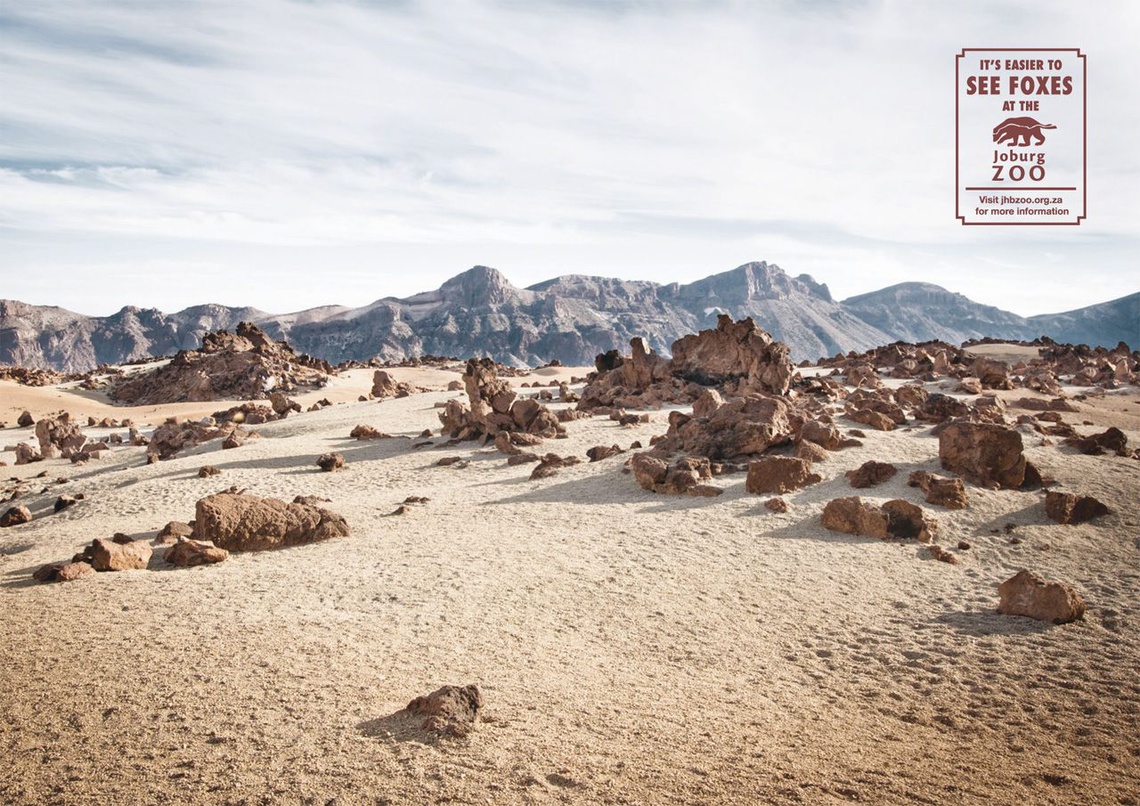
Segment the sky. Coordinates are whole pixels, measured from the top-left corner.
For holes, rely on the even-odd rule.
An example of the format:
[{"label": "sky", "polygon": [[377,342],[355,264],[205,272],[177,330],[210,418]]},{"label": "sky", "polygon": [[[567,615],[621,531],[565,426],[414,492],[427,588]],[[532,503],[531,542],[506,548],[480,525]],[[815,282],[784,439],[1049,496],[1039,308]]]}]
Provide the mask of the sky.
[{"label": "sky", "polygon": [[[0,9],[0,297],[103,316],[128,305],[174,311],[207,301],[284,313],[325,304],[357,305],[428,290],[476,264],[494,266],[520,288],[566,273],[682,284],[759,259],[828,284],[837,300],[905,281],[925,281],[1025,316],[1073,309],[1140,291],[1140,87],[1140,5],[1131,0],[923,2],[919,0],[673,0],[100,0],[5,0]],[[1078,227],[965,227],[955,219],[955,55],[964,47],[1079,47],[1088,59],[1088,218]]]}]

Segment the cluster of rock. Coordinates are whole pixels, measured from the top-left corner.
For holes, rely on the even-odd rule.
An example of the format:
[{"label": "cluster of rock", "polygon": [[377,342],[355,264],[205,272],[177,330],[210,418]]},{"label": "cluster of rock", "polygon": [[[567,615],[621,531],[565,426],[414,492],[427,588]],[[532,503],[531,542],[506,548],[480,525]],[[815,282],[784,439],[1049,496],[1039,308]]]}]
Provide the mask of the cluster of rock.
[{"label": "cluster of rock", "polygon": [[38,444],[38,449],[24,442],[16,444],[13,449],[17,466],[48,459],[61,458],[70,459],[74,464],[100,458],[102,454],[111,448],[107,441],[91,441],[83,434],[80,425],[66,412],[62,412],[35,421],[35,434]]},{"label": "cluster of rock", "polygon": [[[231,552],[256,551],[301,545],[351,534],[343,516],[319,506],[318,500],[298,496],[292,503],[270,498],[263,498],[231,489],[199,500],[196,505],[195,517],[190,523],[170,522],[156,535],[155,544],[169,546],[164,556],[166,563],[182,568],[224,562]],[[109,540],[97,539],[69,561],[45,565],[32,574],[35,580],[47,582],[63,582],[75,580],[99,571],[122,571],[148,568],[154,549],[144,541],[120,534]]]},{"label": "cluster of rock", "polygon": [[205,334],[199,351],[181,351],[166,365],[151,371],[131,374],[117,381],[110,391],[110,396],[118,403],[130,405],[149,405],[193,401],[209,401],[221,399],[265,399],[274,391],[289,392],[299,387],[323,387],[334,370],[327,362],[297,353],[285,342],[274,341],[252,323],[244,322],[238,325],[234,334],[224,330]]},{"label": "cluster of rock", "polygon": [[469,360],[462,378],[470,405],[465,405],[459,400],[449,400],[439,416],[442,426],[442,434],[456,440],[496,440],[502,432],[511,435],[512,441],[516,434],[543,439],[563,436],[565,431],[558,418],[550,409],[532,398],[521,398],[508,382],[499,377],[495,363],[488,358]]},{"label": "cluster of rock", "polygon": [[790,361],[787,346],[756,326],[751,317],[734,322],[730,316],[721,314],[715,328],[684,336],[672,344],[672,358],[666,359],[656,354],[642,337],[631,339],[631,356],[622,356],[615,349],[595,359],[596,373],[589,375],[577,407],[586,412],[603,406],[630,409],[657,408],[668,403],[688,403],[694,401],[710,387],[716,387],[727,395],[746,395],[752,393],[783,395],[790,389],[795,370]]},{"label": "cluster of rock", "polygon": [[[156,428],[146,442],[148,463],[172,458],[182,451],[211,440],[222,439],[222,449],[230,449],[239,447],[249,440],[261,437],[257,432],[244,429],[233,422],[219,423],[212,417],[204,418],[200,420],[183,420],[177,417],[172,417]],[[139,437],[137,441],[142,442],[145,438]]]},{"label": "cluster of rock", "polygon": [[833,368],[833,374],[846,376],[849,383],[872,368],[893,378],[914,378],[929,382],[944,377],[959,379],[964,393],[980,394],[985,390],[1027,389],[1049,394],[1060,394],[1062,381],[1067,385],[1084,387],[1119,388],[1122,384],[1140,384],[1140,351],[1131,351],[1124,342],[1111,349],[1081,345],[1059,345],[1047,339],[1015,343],[1038,348],[1039,357],[1012,365],[990,357],[973,355],[968,348],[976,344],[1005,343],[997,340],[968,341],[962,348],[936,341],[913,344],[898,342],[861,353],[850,353],[819,361],[818,365]]}]

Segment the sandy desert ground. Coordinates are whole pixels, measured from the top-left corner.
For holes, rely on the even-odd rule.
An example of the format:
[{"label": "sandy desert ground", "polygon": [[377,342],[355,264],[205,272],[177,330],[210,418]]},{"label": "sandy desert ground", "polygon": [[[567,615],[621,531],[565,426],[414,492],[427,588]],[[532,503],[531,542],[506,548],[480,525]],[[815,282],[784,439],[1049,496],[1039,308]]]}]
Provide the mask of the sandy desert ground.
[{"label": "sandy desert ground", "polygon": [[[912,469],[938,470],[938,443],[924,426],[877,433],[817,465],[824,482],[785,496],[790,511],[775,515],[744,490],[744,474],[719,477],[720,498],[666,497],[641,490],[621,467],[629,454],[564,469],[550,479],[530,481],[531,465],[511,467],[492,447],[411,447],[423,428],[439,428],[435,403],[462,394],[442,391],[458,373],[396,369],[395,377],[438,390],[383,402],[355,403],[371,375],[358,370],[317,395],[343,404],[256,427],[263,438],[223,452],[218,440],[149,466],[141,448],[124,447],[82,467],[60,460],[2,469],[11,478],[48,474],[25,499],[37,519],[0,532],[0,802],[24,804],[424,804],[428,803],[789,804],[1138,804],[1140,793],[1140,461],[1114,456],[1082,456],[1023,432],[1028,458],[1068,490],[1096,496],[1114,511],[1089,525],[1063,526],[1046,520],[1041,493],[969,488],[970,508],[954,512],[924,504],[960,565],[937,562],[919,544],[836,535],[818,524],[824,502],[858,492],[871,501],[923,498],[905,482]],[[36,584],[31,572],[115,531],[149,538],[168,521],[191,519],[197,499],[232,485],[272,497],[323,496],[354,528],[351,537],[274,552],[235,554],[218,566],[170,570],[157,549],[149,570],[101,574],[68,584]],[[1089,602],[1084,620],[1058,626],[997,614],[997,584],[1024,567],[1073,584]],[[203,415],[224,405],[199,404],[132,411],[109,407],[96,393],[0,386],[0,420],[58,410],[156,423],[169,413]],[[481,686],[486,716],[468,738],[433,741],[402,709],[411,698],[450,683]],[[593,445],[643,443],[666,429],[666,412],[654,412],[649,424],[623,427],[603,417],[570,422],[568,439],[546,442],[545,450],[582,455]],[[1083,401],[1066,419],[1087,434],[1113,424],[1140,441],[1140,398],[1133,389]],[[872,458],[897,465],[901,473],[880,487],[853,492],[842,473]],[[363,422],[395,435],[395,439],[355,443],[347,434]],[[343,472],[321,473],[314,459],[333,449],[347,458]],[[85,493],[81,504],[52,515],[51,503],[62,493]],[[8,427],[0,447],[31,439],[31,430]],[[431,499],[401,515],[389,514],[411,494]],[[203,463],[223,470],[214,479],[196,477]],[[469,460],[465,466],[436,466],[451,454]]]}]

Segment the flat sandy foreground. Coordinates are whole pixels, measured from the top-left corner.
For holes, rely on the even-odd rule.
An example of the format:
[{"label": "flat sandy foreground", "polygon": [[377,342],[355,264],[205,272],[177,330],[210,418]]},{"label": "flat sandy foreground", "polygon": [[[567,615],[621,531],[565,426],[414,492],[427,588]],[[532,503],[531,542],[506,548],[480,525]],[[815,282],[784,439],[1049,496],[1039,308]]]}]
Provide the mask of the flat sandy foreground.
[{"label": "flat sandy foreground", "polygon": [[[1028,458],[1067,490],[1096,496],[1114,511],[1093,524],[1062,526],[1046,520],[1041,494],[969,488],[970,508],[954,512],[923,504],[939,523],[938,542],[960,557],[957,567],[933,560],[917,543],[846,537],[818,525],[824,502],[845,495],[924,502],[905,482],[912,469],[938,470],[937,443],[926,426],[876,433],[816,466],[825,481],[789,495],[787,514],[771,514],[735,474],[714,480],[727,491],[719,498],[666,497],[643,491],[621,470],[627,455],[571,467],[539,482],[489,447],[411,447],[422,430],[439,428],[435,403],[461,394],[442,391],[456,373],[396,370],[396,377],[439,390],[400,399],[358,404],[371,373],[360,371],[301,401],[325,397],[344,404],[257,427],[263,438],[224,452],[215,440],[167,462],[146,466],[142,448],[125,447],[83,467],[60,460],[3,469],[8,477],[49,476],[25,499],[36,521],[0,531],[0,801],[7,803],[114,804],[728,803],[1137,804],[1140,798],[1140,462],[1115,456],[1082,456],[1023,431]],[[115,531],[150,539],[167,521],[192,519],[197,499],[232,485],[272,497],[323,496],[354,528],[351,537],[281,551],[233,555],[219,566],[169,570],[157,549],[149,570],[101,574],[68,584],[35,584],[31,572]],[[998,584],[1024,567],[1074,585],[1089,602],[1084,620],[1060,627],[996,613]],[[205,414],[230,404],[199,404],[140,410],[111,409],[93,393],[0,386],[0,418],[12,423],[22,408],[158,422],[168,413]],[[468,738],[433,741],[402,710],[409,700],[446,684],[479,684],[486,715]],[[666,412],[654,412],[651,423],[627,428],[602,417],[570,422],[568,439],[547,441],[544,450],[582,455],[593,445],[643,443],[667,429]],[[1140,399],[1133,390],[1086,401],[1065,418],[1087,434],[1115,424],[1140,441]],[[899,475],[880,487],[853,491],[842,473],[872,458],[897,464]],[[347,433],[364,422],[398,438],[355,443]],[[314,459],[328,450],[345,454],[346,470],[322,474]],[[52,502],[63,492],[87,496],[79,505],[52,515]],[[0,447],[32,439],[31,429],[6,428]],[[431,499],[401,515],[389,514],[411,494]],[[436,466],[442,456],[463,456],[467,466]],[[203,463],[221,467],[221,476],[198,479]]]}]

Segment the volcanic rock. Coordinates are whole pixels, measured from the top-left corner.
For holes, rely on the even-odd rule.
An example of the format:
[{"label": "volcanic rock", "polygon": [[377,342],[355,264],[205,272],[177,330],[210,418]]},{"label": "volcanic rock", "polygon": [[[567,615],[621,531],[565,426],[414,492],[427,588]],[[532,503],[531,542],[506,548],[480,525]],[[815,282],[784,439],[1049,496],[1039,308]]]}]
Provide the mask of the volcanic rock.
[{"label": "volcanic rock", "polygon": [[678,495],[682,494],[708,497],[721,494],[723,490],[713,485],[700,484],[701,481],[712,478],[711,464],[706,457],[684,457],[671,464],[648,453],[641,453],[634,456],[630,464],[636,481],[643,489],[662,494]]},{"label": "volcanic rock", "polygon": [[181,538],[189,538],[193,533],[193,527],[186,523],[175,521],[170,521],[158,533],[154,542],[160,545],[177,543]]},{"label": "volcanic rock", "polygon": [[926,502],[952,509],[965,509],[969,501],[962,479],[944,477],[924,471],[914,471],[908,479],[908,485],[912,487],[918,487],[924,492]]},{"label": "volcanic rock", "polygon": [[8,509],[0,518],[0,528],[5,528],[28,523],[33,519],[31,511],[25,505],[17,505]]},{"label": "volcanic rock", "polygon": [[1084,598],[1071,586],[1062,582],[1051,582],[1028,570],[1023,570],[999,585],[1000,602],[997,610],[1003,614],[1024,616],[1056,624],[1071,622],[1082,617],[1085,610]]},{"label": "volcanic rock", "polygon": [[971,483],[986,487],[1017,489],[1025,481],[1026,465],[1021,436],[1017,431],[994,424],[983,424],[958,421],[950,424],[939,433],[939,455],[942,468],[958,474]]},{"label": "volcanic rock", "polygon": [[684,336],[672,345],[671,374],[684,380],[708,386],[724,385],[733,382],[739,392],[748,391],[783,395],[788,392],[795,371],[789,359],[789,351],[786,345],[773,339],[771,335],[757,327],[751,317],[735,322],[726,314],[719,314],[715,330],[704,330],[695,335]]},{"label": "volcanic rock", "polygon": [[62,412],[54,416],[42,418],[35,423],[35,433],[38,440],[42,457],[46,459],[61,456],[68,459],[73,453],[80,451],[87,440],[81,431],[77,423],[73,423],[68,412]]},{"label": "volcanic rock", "polygon": [[17,424],[20,428],[33,426],[35,423],[35,419],[29,410],[24,410],[19,416],[17,420]]},{"label": "volcanic rock", "polygon": [[22,442],[15,445],[15,462],[16,466],[28,464],[33,462],[42,461],[43,457],[28,444]]},{"label": "volcanic rock", "polygon": [[477,685],[458,686],[446,685],[428,695],[416,697],[405,708],[411,714],[427,717],[422,725],[423,729],[442,736],[463,737],[469,734],[478,720],[480,710],[483,708],[483,698]]},{"label": "volcanic rock", "polygon": [[597,462],[624,452],[618,445],[606,446],[602,445],[598,445],[587,450],[586,454],[590,462]]},{"label": "volcanic rock", "polygon": [[145,541],[133,540],[122,542],[97,538],[85,550],[85,555],[90,558],[92,567],[97,571],[119,571],[145,569],[148,565],[153,550]]},{"label": "volcanic rock", "polygon": [[262,498],[249,494],[223,492],[197,501],[193,536],[196,540],[213,542],[216,546],[232,551],[253,551],[293,546],[348,535],[350,530],[343,517],[328,510],[308,504],[284,502],[276,499]]},{"label": "volcanic rock", "polygon": [[719,460],[762,454],[769,448],[789,443],[794,432],[790,418],[791,410],[786,400],[778,397],[753,395],[748,397],[730,400],[717,408],[707,417],[684,418],[671,416],[669,429],[656,448],[663,452],[677,452]]},{"label": "volcanic rock", "polygon": [[864,488],[875,486],[888,480],[896,475],[898,469],[892,464],[869,460],[855,470],[847,471],[845,475],[849,480],[852,487],[857,488]]},{"label": "volcanic rock", "polygon": [[317,464],[323,472],[332,472],[340,470],[344,468],[345,464],[344,456],[339,453],[326,453],[317,458]]},{"label": "volcanic rock", "polygon": [[822,476],[811,472],[811,463],[801,458],[778,456],[767,456],[750,462],[748,466],[748,473],[745,485],[747,492],[754,494],[783,494],[822,481]]},{"label": "volcanic rock", "polygon": [[165,554],[165,561],[169,564],[179,567],[190,567],[223,562],[228,558],[229,552],[206,541],[188,540],[184,539],[172,546]]},{"label": "volcanic rock", "polygon": [[65,563],[55,563],[42,566],[33,575],[34,580],[44,582],[64,582],[73,581],[96,573],[94,568],[88,562],[76,561]]},{"label": "volcanic rock", "polygon": [[821,524],[826,529],[853,535],[882,538],[886,539],[889,535],[887,528],[888,521],[881,509],[871,504],[865,504],[857,495],[832,500],[826,504],[821,515]]},{"label": "volcanic rock", "polygon": [[1077,525],[1108,514],[1112,511],[1104,504],[1092,496],[1080,496],[1070,493],[1050,490],[1046,492],[1045,503],[1046,515],[1056,523]]},{"label": "volcanic rock", "polygon": [[917,539],[922,542],[929,542],[937,525],[931,520],[927,519],[922,508],[902,499],[894,499],[884,503],[881,509],[887,518],[887,531],[893,537],[904,539]]},{"label": "volcanic rock", "polygon": [[391,435],[380,431],[372,426],[365,424],[361,424],[354,427],[350,433],[350,437],[359,441],[365,441],[391,438]]},{"label": "volcanic rock", "polygon": [[[580,457],[574,456],[569,456],[563,457],[553,453],[548,453],[541,457],[539,464],[535,467],[531,474],[530,479],[535,480],[549,477],[555,475],[559,469],[581,463]],[[516,459],[519,457],[511,457],[511,459]]]},{"label": "volcanic rock", "polygon": [[1102,455],[1110,452],[1120,456],[1126,456],[1130,453],[1127,449],[1127,437],[1121,430],[1115,427],[1110,427],[1104,432],[1086,437],[1075,437],[1064,440],[1064,444],[1075,448],[1081,453],[1088,455]]}]

